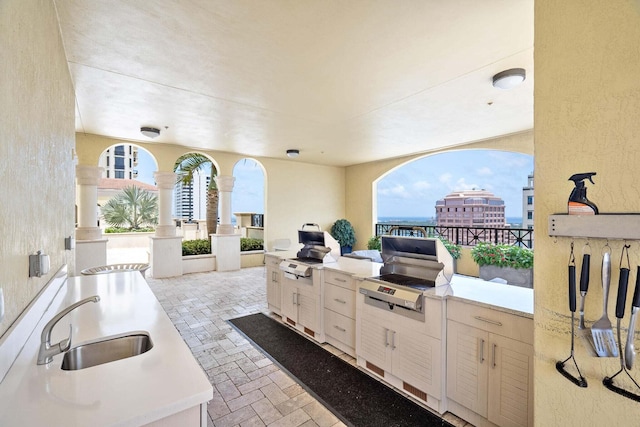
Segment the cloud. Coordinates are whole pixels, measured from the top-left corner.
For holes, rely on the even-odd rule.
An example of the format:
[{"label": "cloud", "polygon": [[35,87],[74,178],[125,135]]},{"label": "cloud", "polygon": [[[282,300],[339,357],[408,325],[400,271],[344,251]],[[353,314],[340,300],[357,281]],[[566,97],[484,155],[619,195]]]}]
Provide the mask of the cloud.
[{"label": "cloud", "polygon": [[453,176],[451,173],[443,173],[445,174],[441,174],[438,178],[439,181],[444,184],[449,184]]},{"label": "cloud", "polygon": [[411,196],[404,186],[405,185],[397,184],[389,188],[379,189],[379,194],[383,196],[387,196],[397,198],[410,198]]},{"label": "cloud", "polygon": [[419,192],[427,190],[429,190],[433,187],[428,181],[422,180],[420,181],[414,182],[412,186],[414,190],[418,191]]},{"label": "cloud", "polygon": [[477,174],[480,176],[491,176],[493,175],[493,171],[488,167],[486,167],[486,166],[476,170]]}]

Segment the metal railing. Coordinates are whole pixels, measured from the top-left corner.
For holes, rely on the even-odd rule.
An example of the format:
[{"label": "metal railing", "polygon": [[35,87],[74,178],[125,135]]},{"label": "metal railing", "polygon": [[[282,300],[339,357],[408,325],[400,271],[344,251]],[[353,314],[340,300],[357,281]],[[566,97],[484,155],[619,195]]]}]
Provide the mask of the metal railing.
[{"label": "metal railing", "polygon": [[411,237],[441,237],[448,240],[453,243],[465,246],[474,246],[482,242],[512,245],[532,249],[534,237],[534,229],[508,228],[462,227],[450,226],[418,225],[378,223],[375,230],[376,236],[393,234],[392,235]]}]

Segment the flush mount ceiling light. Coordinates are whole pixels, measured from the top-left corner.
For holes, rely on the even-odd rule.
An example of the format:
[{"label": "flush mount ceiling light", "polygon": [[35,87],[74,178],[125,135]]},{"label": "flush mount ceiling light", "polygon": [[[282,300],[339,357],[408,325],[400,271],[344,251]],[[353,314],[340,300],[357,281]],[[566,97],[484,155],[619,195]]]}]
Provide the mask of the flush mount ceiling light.
[{"label": "flush mount ceiling light", "polygon": [[521,83],[525,80],[526,76],[525,69],[519,68],[515,68],[503,71],[493,76],[493,86],[502,89],[509,89],[513,88]]},{"label": "flush mount ceiling light", "polygon": [[160,129],[152,127],[140,127],[140,132],[145,136],[149,138],[155,138],[159,136],[160,134]]},{"label": "flush mount ceiling light", "polygon": [[291,158],[294,158],[299,156],[299,150],[295,149],[288,149],[286,152],[287,156]]}]

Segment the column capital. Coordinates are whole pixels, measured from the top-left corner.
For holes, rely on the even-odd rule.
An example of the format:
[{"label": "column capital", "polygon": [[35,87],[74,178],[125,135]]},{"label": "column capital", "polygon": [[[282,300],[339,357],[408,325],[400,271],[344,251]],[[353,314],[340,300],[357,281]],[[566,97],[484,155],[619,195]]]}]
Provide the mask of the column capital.
[{"label": "column capital", "polygon": [[228,192],[232,192],[235,180],[235,177],[231,176],[221,175],[219,175],[215,177],[215,180],[219,191]]},{"label": "column capital", "polygon": [[177,174],[173,172],[167,172],[155,171],[154,174],[154,178],[159,189],[173,189],[175,185],[177,178]]},{"label": "column capital", "polygon": [[76,177],[78,185],[93,185],[97,186],[102,175],[104,168],[96,166],[88,165],[76,165]]}]

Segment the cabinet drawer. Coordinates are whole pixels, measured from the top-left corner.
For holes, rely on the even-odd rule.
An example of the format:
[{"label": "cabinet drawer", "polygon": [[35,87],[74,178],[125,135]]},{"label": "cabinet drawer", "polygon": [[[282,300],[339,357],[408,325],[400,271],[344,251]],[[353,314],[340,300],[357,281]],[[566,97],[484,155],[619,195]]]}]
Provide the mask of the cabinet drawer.
[{"label": "cabinet drawer", "polygon": [[265,258],[265,263],[267,267],[270,267],[279,268],[279,265],[282,260],[278,257],[266,255]]},{"label": "cabinet drawer", "polygon": [[352,348],[355,348],[355,321],[352,319],[329,310],[325,308],[324,313],[324,320],[325,334],[330,336]]},{"label": "cabinet drawer", "polygon": [[337,286],[347,289],[355,290],[355,286],[354,281],[351,275],[340,272],[329,270],[325,270],[324,277],[325,283],[330,283]]},{"label": "cabinet drawer", "polygon": [[325,307],[347,317],[354,319],[355,317],[355,293],[354,291],[330,284],[325,283]]},{"label": "cabinet drawer", "polygon": [[497,310],[477,305],[454,300],[447,300],[447,318],[476,328],[507,337],[529,344],[533,344],[533,320],[528,318],[523,317]]}]

